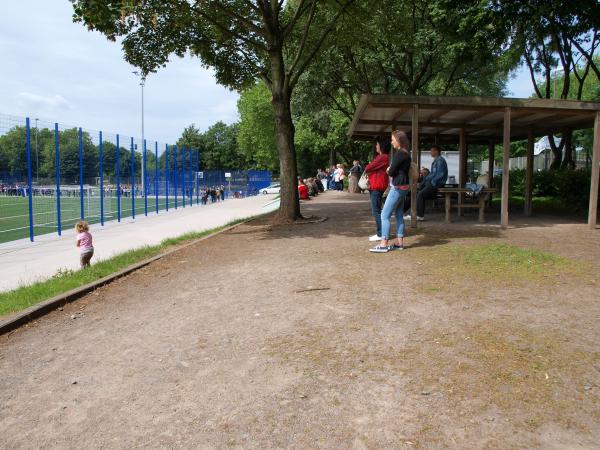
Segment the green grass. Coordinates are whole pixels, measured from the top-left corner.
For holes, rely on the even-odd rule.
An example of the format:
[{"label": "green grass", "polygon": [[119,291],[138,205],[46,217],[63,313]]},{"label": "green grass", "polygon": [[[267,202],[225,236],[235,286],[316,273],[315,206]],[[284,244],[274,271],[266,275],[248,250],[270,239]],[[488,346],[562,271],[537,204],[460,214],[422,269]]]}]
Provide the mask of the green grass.
[{"label": "green grass", "polygon": [[568,273],[577,274],[581,272],[581,267],[577,262],[566,258],[545,252],[504,244],[484,244],[482,245],[470,245],[450,246],[445,249],[447,265],[446,270],[449,277],[462,277],[490,282],[508,283],[513,282],[531,282],[540,281],[547,277],[552,277]]},{"label": "green grass", "polygon": [[503,244],[494,244],[490,245],[483,245],[464,247],[460,253],[463,261],[465,265],[479,268],[483,267],[491,273],[498,272],[512,272],[519,273],[526,276],[535,274],[544,273],[550,269],[554,269],[569,266],[571,261],[559,256],[544,252]]},{"label": "green grass", "polygon": [[13,290],[0,293],[0,316],[19,311],[52,297],[92,282],[116,272],[142,260],[155,256],[177,245],[197,239],[241,222],[248,219],[239,219],[220,227],[200,232],[187,233],[178,237],[165,239],[160,244],[153,246],[146,246],[128,251],[108,259],[99,261],[87,269],[75,271],[67,270],[59,270],[52,278]]},{"label": "green grass", "polygon": [[[18,197],[0,196],[0,243],[6,242],[29,237],[28,197]],[[33,196],[34,236],[57,232],[56,197]],[[61,229],[69,229],[80,219],[80,197],[73,197],[61,196]],[[84,199],[84,216],[89,223],[100,223],[100,202],[99,198]],[[117,197],[105,197],[104,201],[105,209],[105,221],[117,219]],[[121,197],[121,218],[126,218],[132,216],[131,197]],[[136,216],[144,215],[144,199],[135,197],[135,212]],[[148,213],[155,212],[155,197],[148,196]],[[159,211],[164,211],[166,207],[166,198],[159,198]],[[175,209],[175,197],[169,196],[169,209]],[[178,196],[178,208],[182,207],[181,196]],[[196,205],[196,197],[192,203]],[[189,207],[189,199],[185,205]]]}]

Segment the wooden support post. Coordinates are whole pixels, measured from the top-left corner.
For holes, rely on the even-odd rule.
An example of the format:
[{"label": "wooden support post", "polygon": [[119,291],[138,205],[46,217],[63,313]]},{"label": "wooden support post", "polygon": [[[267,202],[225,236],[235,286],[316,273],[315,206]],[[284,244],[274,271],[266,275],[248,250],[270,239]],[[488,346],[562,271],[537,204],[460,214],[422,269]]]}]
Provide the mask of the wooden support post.
[{"label": "wooden support post", "polygon": [[524,198],[524,216],[532,216],[532,202],[533,180],[534,151],[534,138],[533,131],[530,130],[528,133],[527,155],[526,158],[526,173]]},{"label": "wooden support post", "polygon": [[509,172],[510,158],[511,136],[511,107],[505,107],[504,112],[503,137],[503,160],[502,179],[501,202],[501,228],[506,229],[508,226],[509,188]]},{"label": "wooden support post", "polygon": [[588,225],[591,229],[595,229],[597,225],[598,192],[600,180],[600,112],[597,112],[596,115],[594,127],[593,152],[591,168],[591,176],[590,199],[588,217]]},{"label": "wooden support post", "polygon": [[488,187],[493,189],[494,185],[494,165],[495,149],[495,145],[493,141],[490,141],[488,148]]},{"label": "wooden support post", "polygon": [[[416,103],[414,106],[413,104],[412,121],[411,145],[412,149],[412,161],[418,162],[419,156],[419,107]],[[411,186],[411,228],[417,228],[417,192],[416,179]]]},{"label": "wooden support post", "polygon": [[[464,188],[467,181],[467,151],[466,132],[465,128],[461,128],[459,136],[459,187]],[[463,202],[463,194],[459,192],[458,197],[458,215],[463,217],[464,213],[464,209],[460,207]]]},{"label": "wooden support post", "polygon": [[[494,188],[495,153],[495,145],[494,141],[490,140],[488,147],[488,188]],[[487,197],[487,201],[489,206],[491,207],[492,203],[493,194],[491,192]]]}]

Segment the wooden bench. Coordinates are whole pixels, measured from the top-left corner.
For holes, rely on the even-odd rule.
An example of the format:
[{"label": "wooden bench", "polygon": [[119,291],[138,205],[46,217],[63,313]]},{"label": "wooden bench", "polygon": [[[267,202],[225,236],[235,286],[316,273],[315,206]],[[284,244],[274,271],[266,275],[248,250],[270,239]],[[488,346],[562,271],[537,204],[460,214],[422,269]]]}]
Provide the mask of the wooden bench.
[{"label": "wooden bench", "polygon": [[[461,209],[479,209],[479,223],[485,223],[485,206],[487,198],[492,194],[497,192],[497,190],[493,188],[484,188],[478,195],[478,199],[477,203],[465,203],[463,198],[465,193],[474,193],[471,189],[452,187],[438,188],[438,192],[444,194],[445,198],[445,219],[447,223],[451,222],[451,208],[457,208],[460,215]],[[458,203],[452,203],[452,195],[456,195],[458,199]]]}]

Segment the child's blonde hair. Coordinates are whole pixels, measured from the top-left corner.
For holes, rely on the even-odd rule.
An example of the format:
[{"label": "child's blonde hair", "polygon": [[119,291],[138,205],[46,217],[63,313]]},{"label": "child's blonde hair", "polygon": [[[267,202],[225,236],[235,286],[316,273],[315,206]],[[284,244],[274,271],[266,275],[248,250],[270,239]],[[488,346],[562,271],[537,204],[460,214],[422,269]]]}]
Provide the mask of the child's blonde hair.
[{"label": "child's blonde hair", "polygon": [[77,233],[85,232],[89,231],[89,224],[85,221],[81,220],[83,221],[78,221],[75,225],[75,229]]}]

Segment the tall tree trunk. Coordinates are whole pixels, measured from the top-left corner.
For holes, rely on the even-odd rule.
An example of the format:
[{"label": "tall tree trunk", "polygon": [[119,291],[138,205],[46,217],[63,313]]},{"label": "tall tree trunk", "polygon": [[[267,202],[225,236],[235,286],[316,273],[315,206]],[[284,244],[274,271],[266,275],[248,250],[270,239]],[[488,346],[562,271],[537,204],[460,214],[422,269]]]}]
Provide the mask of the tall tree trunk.
[{"label": "tall tree trunk", "polygon": [[573,130],[569,130],[563,133],[564,145],[564,157],[561,166],[564,169],[575,169],[575,162],[573,158],[572,132]]},{"label": "tall tree trunk", "polygon": [[277,136],[277,145],[280,162],[280,182],[281,186],[280,195],[281,199],[277,219],[281,222],[292,222],[301,218],[298,192],[297,165],[296,152],[294,142],[294,127],[291,114],[291,92],[286,75],[281,51],[274,51],[271,55],[272,80],[271,87],[272,98],[271,102],[275,117]]},{"label": "tall tree trunk", "polygon": [[564,135],[559,146],[557,146],[554,140],[554,136],[552,134],[548,134],[547,136],[551,149],[553,156],[553,160],[549,168],[552,170],[560,169],[563,155],[562,152],[565,142]]}]

